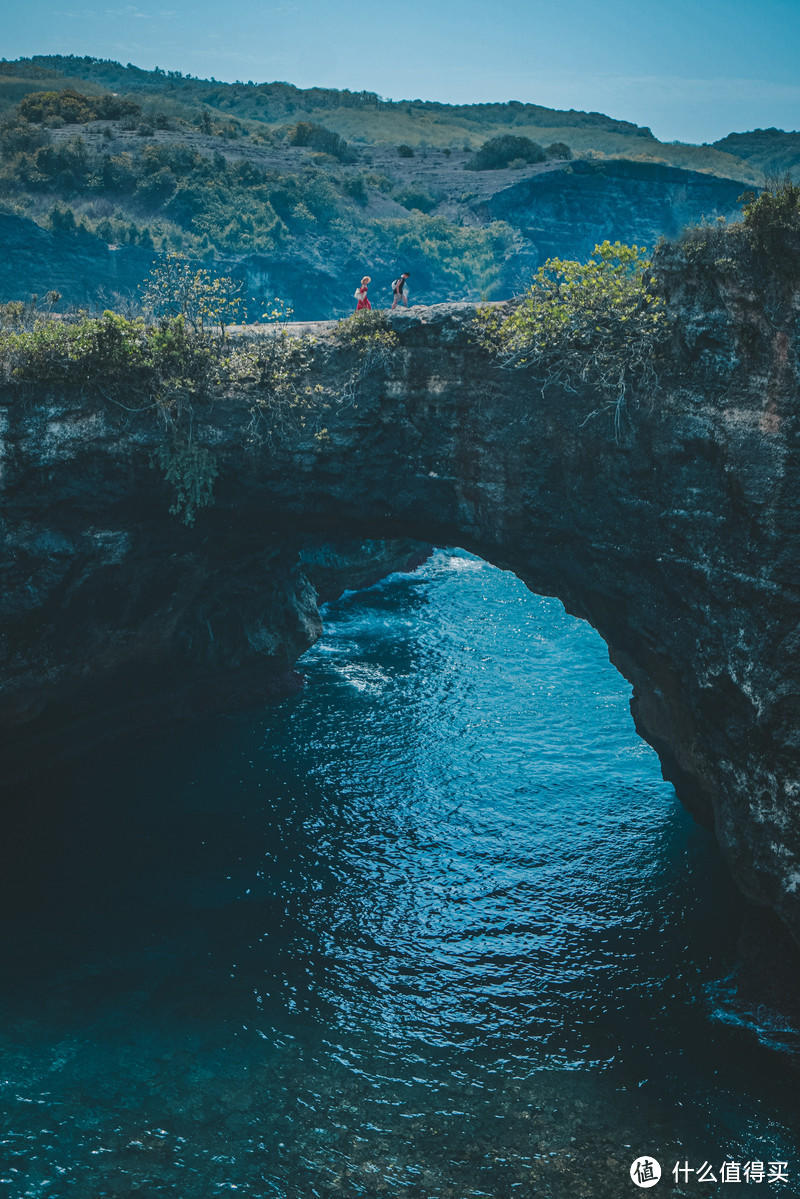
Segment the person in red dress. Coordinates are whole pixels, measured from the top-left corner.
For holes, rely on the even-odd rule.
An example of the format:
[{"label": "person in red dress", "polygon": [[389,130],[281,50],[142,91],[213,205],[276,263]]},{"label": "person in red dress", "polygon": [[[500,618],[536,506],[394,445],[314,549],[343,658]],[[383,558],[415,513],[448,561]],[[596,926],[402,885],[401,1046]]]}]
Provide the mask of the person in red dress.
[{"label": "person in red dress", "polygon": [[367,296],[367,292],[368,286],[371,281],[371,276],[364,276],[355,292],[353,297],[357,299],[356,311],[371,310],[371,304]]}]

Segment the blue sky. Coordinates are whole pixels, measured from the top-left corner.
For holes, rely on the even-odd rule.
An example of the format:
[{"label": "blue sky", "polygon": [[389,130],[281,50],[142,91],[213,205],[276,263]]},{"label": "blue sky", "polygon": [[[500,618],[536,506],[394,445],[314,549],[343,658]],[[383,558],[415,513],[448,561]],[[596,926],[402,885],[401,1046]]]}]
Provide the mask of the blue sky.
[{"label": "blue sky", "polygon": [[800,128],[800,0],[579,0],[311,0],[222,3],[218,0],[178,0],[90,3],[85,0],[6,0],[0,51],[7,59],[39,53],[89,54],[226,80],[287,81],[302,86],[319,85],[373,90],[388,98],[421,98],[457,102],[515,99],[557,107],[595,110],[650,126],[662,140],[711,141],[728,133],[758,127]]}]

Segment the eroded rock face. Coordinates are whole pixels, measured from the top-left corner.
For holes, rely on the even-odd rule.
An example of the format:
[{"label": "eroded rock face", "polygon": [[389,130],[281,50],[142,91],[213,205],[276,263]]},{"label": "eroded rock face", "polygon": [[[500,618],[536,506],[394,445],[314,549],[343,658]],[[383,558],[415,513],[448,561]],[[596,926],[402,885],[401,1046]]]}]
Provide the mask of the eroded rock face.
[{"label": "eroded rock face", "polygon": [[[798,377],[797,300],[766,308],[756,286],[724,285],[673,254],[659,264],[663,290],[680,316],[659,395],[629,411],[617,440],[610,417],[590,395],[542,389],[541,380],[497,367],[469,335],[473,309],[455,304],[399,312],[392,317],[400,344],[365,373],[355,353],[322,336],[313,350],[312,375],[329,398],[323,424],[254,448],[245,442],[251,398],[231,396],[216,405],[202,435],[217,449],[221,467],[216,503],[188,530],[166,515],[170,497],[149,462],[158,427],[135,423],[100,400],[72,396],[6,397],[3,476],[5,525],[2,554],[3,696],[0,711],[8,745],[29,754],[53,728],[82,729],[102,730],[206,705],[223,707],[286,685],[294,660],[320,631],[308,560],[324,574],[328,543],[400,540],[462,546],[517,574],[536,592],[555,595],[605,637],[612,660],[634,686],[633,716],[689,808],[713,826],[734,875],[747,895],[774,908],[800,939],[800,809],[798,805]],[[394,545],[382,553],[410,557],[413,547]]]},{"label": "eroded rock face", "polygon": [[38,225],[30,219],[9,213],[0,213],[0,242],[4,250],[0,267],[0,300],[27,300],[35,293],[41,300],[52,288],[58,291],[66,304],[112,306],[118,298],[134,296],[153,263],[154,253],[140,247],[125,246],[113,249],[100,239],[88,233],[70,235],[54,233]]},{"label": "eroded rock face", "polygon": [[654,163],[619,160],[577,160],[556,170],[543,172],[499,190],[484,203],[486,216],[505,220],[524,234],[539,264],[552,255],[583,260],[590,255],[595,245],[607,239],[652,246],[663,236],[672,237],[688,224],[720,215],[731,219],[739,214],[739,199],[744,187],[741,182]]}]

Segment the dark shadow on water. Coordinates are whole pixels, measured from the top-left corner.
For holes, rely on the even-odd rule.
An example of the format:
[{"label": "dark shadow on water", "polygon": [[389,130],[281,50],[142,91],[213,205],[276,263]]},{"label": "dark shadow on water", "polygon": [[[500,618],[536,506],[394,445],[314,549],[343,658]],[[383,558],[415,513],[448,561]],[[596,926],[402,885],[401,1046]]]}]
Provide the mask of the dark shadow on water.
[{"label": "dark shadow on water", "polygon": [[643,1148],[667,1162],[729,1156],[800,1163],[793,1125],[797,1082],[791,1013],[785,1001],[797,972],[784,940],[732,888],[711,837],[684,813],[630,724],[627,690],[592,631],[505,574],[459,552],[440,551],[419,572],[342,599],[329,613],[326,638],[301,664],[309,680],[303,693],[268,709],[214,720],[107,752],[16,792],[5,816],[2,844],[3,1089],[13,1197],[87,1195],[207,1196],[235,1187],[244,1195],[597,1196],[627,1194],[629,1161]]}]

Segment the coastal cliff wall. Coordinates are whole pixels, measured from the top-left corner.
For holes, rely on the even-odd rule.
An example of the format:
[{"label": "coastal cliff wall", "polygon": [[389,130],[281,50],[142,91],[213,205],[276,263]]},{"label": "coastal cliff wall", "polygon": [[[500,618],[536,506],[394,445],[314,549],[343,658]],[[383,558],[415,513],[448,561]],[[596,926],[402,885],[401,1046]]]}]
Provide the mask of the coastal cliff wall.
[{"label": "coastal cliff wall", "polygon": [[414,555],[417,543],[460,545],[515,573],[537,592],[556,596],[603,635],[612,660],[634,687],[632,709],[639,733],[655,747],[684,804],[713,827],[734,876],[747,895],[775,909],[800,940],[800,808],[798,804],[798,557],[798,303],[794,294],[771,306],[759,290],[697,268],[677,250],[659,262],[660,286],[671,308],[680,312],[658,393],[628,408],[619,431],[591,393],[549,389],[528,372],[503,370],[472,336],[473,307],[446,305],[392,314],[396,343],[370,356],[322,330],[308,350],[308,376],[321,395],[318,417],[266,438],[253,437],[252,393],[221,395],[197,427],[219,464],[215,501],[189,529],[168,515],[169,491],[151,462],[163,430],[103,399],[97,387],[6,391],[3,398],[2,689],[0,712],[8,761],[20,763],[120,728],[250,701],[288,685],[295,659],[320,632],[313,575],[346,542],[354,565],[385,552],[384,567]]},{"label": "coastal cliff wall", "polygon": [[538,265],[552,255],[585,260],[596,244],[607,239],[653,246],[662,237],[674,237],[686,226],[703,219],[712,220],[720,215],[730,218],[739,214],[739,199],[744,188],[740,182],[659,164],[619,160],[577,160],[558,169],[540,173],[499,190],[484,202],[482,210],[488,218],[506,220],[526,237]]}]

